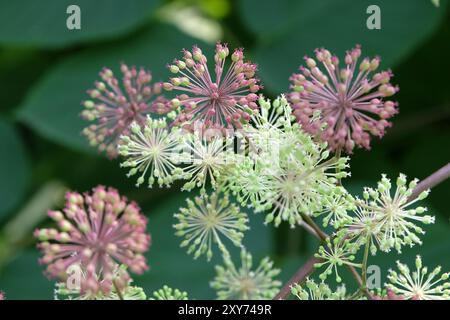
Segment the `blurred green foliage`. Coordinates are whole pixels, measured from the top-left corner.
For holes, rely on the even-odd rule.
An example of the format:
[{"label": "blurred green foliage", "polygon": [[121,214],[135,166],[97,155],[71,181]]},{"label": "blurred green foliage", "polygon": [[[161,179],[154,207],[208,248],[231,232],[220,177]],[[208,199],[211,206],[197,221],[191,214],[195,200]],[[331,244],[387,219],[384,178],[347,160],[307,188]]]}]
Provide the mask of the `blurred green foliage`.
[{"label": "blurred green foliage", "polygon": [[[213,44],[195,36],[209,26],[188,17],[167,19],[167,11],[187,8],[206,21],[218,26],[222,34],[221,39],[233,46],[243,46],[248,56],[258,64],[266,95],[273,97],[288,89],[288,78],[303,61],[303,55],[313,55],[313,48],[322,46],[341,54],[358,43],[363,44],[363,54],[382,56],[384,67],[394,69],[394,82],[402,88],[397,97],[401,112],[394,120],[394,126],[382,140],[373,142],[373,151],[357,150],[351,160],[352,176],[345,184],[354,191],[366,184],[373,184],[383,172],[395,177],[400,171],[411,177],[423,178],[450,160],[450,91],[448,50],[450,41],[450,12],[447,1],[443,1],[438,9],[427,0],[380,0],[374,1],[326,0],[281,0],[277,1],[237,0],[212,0],[159,1],[139,0],[117,1],[66,1],[0,0],[0,289],[6,291],[9,298],[52,299],[52,283],[43,276],[30,230],[24,230],[28,236],[12,241],[6,236],[8,227],[29,211],[23,210],[34,196],[48,197],[47,192],[38,193],[48,182],[59,181],[70,189],[85,191],[99,184],[112,185],[130,198],[139,202],[148,216],[153,243],[148,255],[151,271],[135,279],[149,293],[165,284],[189,291],[192,298],[214,298],[208,284],[214,274],[213,264],[221,262],[216,258],[210,264],[201,259],[195,261],[178,247],[179,241],[172,232],[173,214],[184,202],[187,193],[181,193],[178,186],[168,189],[136,189],[116,161],[109,161],[88,147],[79,133],[84,124],[79,117],[82,101],[104,65],[117,71],[120,62],[146,67],[152,71],[155,80],[163,80],[169,75],[164,66],[180,55],[181,48],[197,44],[211,48]],[[251,214],[251,229],[244,240],[256,259],[269,254],[283,270],[282,277],[286,281],[294,271],[317,247],[317,241],[300,230],[291,230],[284,225],[278,230],[262,225],[262,217]],[[450,234],[448,201],[450,185],[448,180],[434,190],[428,200],[431,212],[438,216],[436,225],[428,228],[423,247],[405,251],[401,259],[410,262],[419,251],[430,266],[441,264],[449,270]],[[67,4],[78,4],[81,9],[81,30],[68,31],[65,24]],[[371,3],[381,7],[382,30],[366,29],[366,8]],[[375,262],[385,271],[397,258],[393,255],[381,255]],[[35,216],[45,216],[42,211]]]}]

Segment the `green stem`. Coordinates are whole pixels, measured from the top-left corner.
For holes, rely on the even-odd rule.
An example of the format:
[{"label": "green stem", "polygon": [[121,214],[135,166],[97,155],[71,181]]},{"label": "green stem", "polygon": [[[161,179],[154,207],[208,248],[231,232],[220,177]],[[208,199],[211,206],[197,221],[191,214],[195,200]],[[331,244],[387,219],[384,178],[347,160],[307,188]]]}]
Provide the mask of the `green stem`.
[{"label": "green stem", "polygon": [[362,265],[362,283],[361,290],[366,290],[367,288],[367,267],[369,252],[370,247],[371,243],[371,238],[369,235],[366,240],[366,244],[365,247],[363,260]]},{"label": "green stem", "polygon": [[119,298],[119,300],[124,300],[124,298],[121,291],[117,285],[116,281],[114,279],[113,284]]},{"label": "green stem", "polygon": [[[336,152],[335,156],[337,160],[339,160],[341,156],[342,150],[343,149],[339,148],[336,151]],[[337,182],[337,185],[340,186],[342,185],[341,179],[339,178]],[[339,174],[340,172],[340,170],[337,166],[336,168],[336,174]]]}]

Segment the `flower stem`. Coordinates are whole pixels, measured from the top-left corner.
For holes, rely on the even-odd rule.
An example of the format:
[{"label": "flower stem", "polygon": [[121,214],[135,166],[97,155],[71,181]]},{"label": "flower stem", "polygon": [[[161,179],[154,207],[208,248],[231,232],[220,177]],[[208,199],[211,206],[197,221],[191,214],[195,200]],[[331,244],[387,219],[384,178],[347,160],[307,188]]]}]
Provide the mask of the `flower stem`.
[{"label": "flower stem", "polygon": [[[326,240],[329,236],[323,231],[317,225],[310,216],[307,215],[302,213],[302,217],[305,222],[310,228],[312,230],[314,230],[316,236],[322,243],[326,241]],[[350,271],[352,275],[355,279],[360,287],[362,286],[362,280],[358,272],[353,265],[346,264],[346,266]],[[290,288],[290,286],[287,287]]]},{"label": "flower stem", "polygon": [[419,182],[411,195],[408,200],[410,201],[416,198],[420,195],[420,193],[428,189],[430,189],[441,183],[447,179],[450,178],[450,162],[426,178],[422,180]]},{"label": "flower stem", "polygon": [[[339,148],[336,151],[336,152],[335,156],[337,160],[339,160],[341,156],[342,150],[343,149]],[[340,186],[342,185],[341,179],[339,178],[337,182],[337,185]],[[336,174],[339,174],[340,173],[340,169],[338,168],[336,168]]]},{"label": "flower stem", "polygon": [[[368,262],[369,250],[371,243],[371,238],[369,235],[366,240],[362,265],[362,284],[360,288],[361,292],[368,293],[367,280],[367,266]],[[370,293],[369,293],[368,297],[370,300],[371,296]]]},{"label": "flower stem", "polygon": [[312,256],[306,263],[302,265],[286,284],[274,298],[274,300],[282,300],[286,298],[291,292],[291,286],[295,284],[300,284],[305,281],[308,276],[314,272],[314,265],[322,261],[321,259]]},{"label": "flower stem", "polygon": [[116,281],[114,280],[113,279],[113,284],[119,298],[119,300],[124,300],[124,298],[121,291],[117,285]]}]

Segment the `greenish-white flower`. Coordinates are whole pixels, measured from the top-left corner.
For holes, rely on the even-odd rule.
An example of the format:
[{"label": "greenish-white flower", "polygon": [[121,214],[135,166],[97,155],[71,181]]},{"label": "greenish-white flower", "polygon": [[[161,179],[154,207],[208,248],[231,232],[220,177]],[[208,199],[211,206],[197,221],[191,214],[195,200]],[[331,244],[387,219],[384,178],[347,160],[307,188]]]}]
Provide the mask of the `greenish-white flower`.
[{"label": "greenish-white flower", "polygon": [[243,300],[261,300],[272,299],[278,292],[281,282],[274,279],[280,272],[280,270],[273,268],[273,264],[268,257],[262,259],[257,268],[252,271],[253,263],[252,255],[242,248],[241,253],[241,267],[237,268],[232,261],[230,256],[226,253],[224,255],[224,266],[216,266],[216,277],[211,283],[211,287],[216,290],[218,299],[221,300],[230,300],[234,299]]},{"label": "greenish-white flower", "polygon": [[349,175],[344,170],[348,167],[347,163],[348,159],[344,157],[339,159],[331,157],[326,145],[315,142],[312,136],[304,132],[298,124],[292,122],[291,108],[283,96],[271,104],[266,100],[260,98],[261,112],[252,116],[255,127],[244,126],[244,131],[248,133],[248,137],[250,141],[250,160],[237,162],[233,169],[233,173],[228,178],[230,188],[242,205],[250,205],[258,212],[267,210],[266,223],[274,222],[276,227],[283,221],[288,221],[292,227],[302,221],[302,215],[311,215],[322,212],[342,194],[342,189],[336,185],[338,180]]},{"label": "greenish-white flower", "polygon": [[178,289],[173,289],[165,285],[162,288],[153,292],[153,297],[149,298],[149,300],[188,300],[188,296],[187,292],[181,291]]},{"label": "greenish-white flower", "polygon": [[324,197],[323,202],[322,211],[319,211],[314,214],[316,216],[322,216],[323,226],[326,227],[330,225],[337,229],[346,224],[352,221],[352,219],[349,213],[356,210],[355,199],[347,192],[345,188],[341,187],[335,189],[335,195],[332,197]]},{"label": "greenish-white flower", "polygon": [[187,208],[180,208],[180,212],[174,215],[179,222],[173,226],[176,230],[176,235],[185,238],[181,243],[181,247],[187,247],[189,254],[193,253],[195,258],[197,258],[205,253],[209,262],[213,254],[213,245],[217,245],[221,251],[226,251],[226,246],[222,239],[227,239],[240,248],[245,231],[249,229],[247,215],[239,210],[238,206],[230,202],[228,195],[216,192],[214,192],[210,195],[205,194],[200,197],[195,197],[194,200],[187,199]]},{"label": "greenish-white flower", "polygon": [[184,173],[184,179],[190,180],[184,184],[183,189],[189,191],[196,187],[200,188],[203,194],[205,191],[207,181],[209,180],[213,189],[217,187],[219,182],[227,167],[234,163],[234,159],[233,140],[228,137],[221,137],[219,136],[207,138],[201,137],[195,134],[186,134],[183,138],[182,146],[183,150],[181,157],[182,161],[185,165],[183,169]]},{"label": "greenish-white flower", "polygon": [[355,247],[351,244],[349,240],[345,239],[345,234],[337,235],[332,239],[327,238],[326,245],[320,247],[318,252],[314,256],[322,261],[315,264],[315,268],[320,268],[325,267],[325,270],[320,274],[319,278],[324,281],[334,272],[337,283],[343,281],[338,272],[338,268],[344,265],[352,266],[357,268],[361,268],[361,265],[353,262],[355,259]]},{"label": "greenish-white flower", "polygon": [[411,272],[408,266],[397,261],[398,272],[391,270],[390,269],[388,277],[389,283],[385,286],[401,296],[408,300],[450,300],[450,291],[449,272],[441,274],[441,267],[439,266],[430,272],[429,268],[422,265],[422,260],[420,256],[417,256],[415,262],[416,269]]},{"label": "greenish-white flower", "polygon": [[[401,173],[397,179],[396,188],[392,193],[391,189],[392,187],[390,179],[383,175],[381,180],[378,184],[376,189],[370,188],[365,188],[363,195],[363,199],[357,200],[358,211],[358,215],[348,227],[349,234],[358,237],[365,237],[370,240],[372,237],[382,251],[389,252],[393,247],[400,253],[403,246],[412,246],[423,243],[419,236],[426,233],[418,224],[429,224],[434,223],[435,217],[422,214],[427,211],[427,207],[413,207],[413,204],[424,199],[428,196],[429,190],[424,191],[415,199],[409,199],[413,191],[417,184],[418,180],[416,179],[407,184],[406,176]],[[377,250],[372,245],[372,254]]]},{"label": "greenish-white flower", "polygon": [[322,281],[321,283],[317,283],[313,280],[308,278],[303,285],[296,284],[291,287],[291,291],[292,295],[296,296],[300,300],[345,300],[346,296],[346,289],[344,285],[337,287],[336,291],[332,291],[328,285]]},{"label": "greenish-white flower", "polygon": [[118,148],[120,155],[127,158],[120,166],[130,168],[127,176],[132,176],[139,174],[136,185],[138,186],[145,182],[146,176],[148,174],[148,187],[152,187],[155,182],[160,186],[170,186],[174,181],[183,177],[183,172],[178,166],[179,160],[179,144],[175,133],[169,130],[165,118],[153,119],[148,116],[144,127],[135,122],[131,124],[130,134],[121,136]]}]

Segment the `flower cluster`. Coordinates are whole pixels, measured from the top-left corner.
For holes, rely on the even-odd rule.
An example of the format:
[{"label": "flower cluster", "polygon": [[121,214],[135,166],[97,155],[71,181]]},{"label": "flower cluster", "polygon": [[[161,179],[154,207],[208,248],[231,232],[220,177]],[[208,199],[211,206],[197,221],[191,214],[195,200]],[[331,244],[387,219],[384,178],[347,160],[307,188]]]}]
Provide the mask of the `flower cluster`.
[{"label": "flower cluster", "polygon": [[133,122],[130,134],[121,136],[121,144],[118,149],[120,154],[128,159],[120,163],[122,167],[129,168],[128,177],[139,174],[136,184],[138,186],[145,182],[147,176],[148,185],[150,189],[156,182],[160,187],[169,186],[176,180],[187,180],[183,186],[183,190],[191,191],[195,187],[200,187],[203,194],[209,181],[213,188],[217,187],[218,181],[228,165],[233,163],[232,139],[228,137],[216,137],[207,139],[196,134],[174,128],[170,131],[164,118],[156,120],[149,117],[143,127]]},{"label": "flower cluster", "polygon": [[128,176],[139,174],[136,184],[138,186],[145,182],[146,174],[148,174],[148,187],[151,188],[155,182],[160,186],[170,186],[176,180],[182,178],[182,171],[177,166],[180,160],[177,158],[179,147],[178,140],[173,133],[167,129],[167,124],[164,118],[157,120],[148,116],[142,128],[138,123],[134,122],[130,125],[131,131],[129,135],[122,135],[120,139],[121,143],[118,148],[120,155],[128,159],[120,164],[122,167],[131,168],[128,173]]},{"label": "flower cluster", "polygon": [[429,215],[422,215],[428,208],[419,206],[411,208],[413,204],[426,198],[429,194],[429,190],[424,191],[415,199],[409,199],[413,191],[417,184],[417,179],[413,180],[407,185],[406,175],[400,174],[396,182],[396,188],[394,192],[390,191],[392,187],[390,179],[383,175],[381,180],[378,184],[376,189],[366,187],[363,193],[363,198],[356,201],[357,209],[355,217],[346,226],[348,236],[357,242],[364,243],[370,240],[372,254],[376,254],[377,246],[381,251],[388,252],[394,248],[400,253],[403,246],[412,246],[422,243],[419,236],[426,233],[417,223],[429,224],[434,222],[434,217]]},{"label": "flower cluster", "polygon": [[198,257],[205,253],[209,262],[213,254],[212,247],[213,243],[217,245],[222,252],[226,251],[226,247],[223,243],[221,237],[228,239],[235,245],[239,247],[244,236],[244,232],[249,229],[248,225],[248,219],[245,213],[241,212],[236,204],[230,204],[229,195],[214,193],[209,196],[197,197],[193,201],[187,198],[187,208],[180,208],[180,212],[174,216],[179,222],[173,226],[176,230],[176,235],[184,238],[180,247],[188,247],[188,253],[194,253],[194,258]]},{"label": "flower cluster", "polygon": [[313,266],[316,268],[326,267],[324,271],[319,276],[322,281],[326,280],[328,276],[334,272],[336,281],[340,283],[342,279],[339,274],[338,268],[344,265],[356,267],[361,269],[361,265],[353,262],[355,259],[355,255],[356,251],[354,246],[351,245],[350,241],[341,236],[337,236],[332,240],[328,237],[326,241],[326,246],[321,246],[315,256],[322,261],[317,263]]},{"label": "flower cluster", "polygon": [[180,109],[174,123],[176,125],[182,125],[187,128],[192,128],[197,121],[203,128],[225,129],[240,128],[243,122],[248,122],[250,118],[249,110],[257,110],[257,97],[256,92],[260,90],[259,80],[255,77],[256,65],[249,62],[244,62],[243,49],[236,49],[231,55],[231,63],[227,69],[226,64],[229,50],[226,44],[217,43],[214,58],[214,77],[209,70],[206,57],[198,46],[194,46],[191,51],[183,50],[183,58],[179,60],[174,60],[173,64],[169,65],[169,71],[178,76],[170,78],[170,82],[164,83],[164,88],[169,91],[173,90],[181,93],[177,97],[171,100],[172,107]]},{"label": "flower cluster", "polygon": [[395,293],[403,296],[407,300],[446,300],[450,299],[450,280],[449,282],[450,272],[441,274],[441,267],[437,267],[429,273],[429,268],[422,265],[422,260],[420,256],[417,256],[415,262],[416,271],[411,272],[408,266],[397,261],[398,272],[391,270],[390,269],[388,278],[390,283],[386,284],[387,288],[391,290]]},{"label": "flower cluster", "polygon": [[140,274],[148,269],[147,263],[143,253],[148,250],[150,243],[150,237],[146,232],[147,219],[143,215],[135,202],[129,202],[114,189],[98,186],[90,193],[81,194],[69,191],[66,195],[66,204],[63,211],[49,211],[48,216],[58,224],[58,228],[48,228],[36,230],[35,235],[39,240],[38,248],[44,253],[40,262],[48,265],[46,271],[49,276],[65,281],[69,267],[77,266],[81,269],[80,292],[84,294],[95,294],[101,292],[108,295],[114,286],[118,291],[127,288],[130,279],[127,271],[120,267],[120,265],[127,266],[132,272]]},{"label": "flower cluster", "polygon": [[313,280],[308,278],[303,285],[296,284],[291,287],[291,294],[295,296],[300,300],[345,300],[346,296],[346,289],[344,285],[338,287],[336,291],[332,291],[328,285],[322,281],[322,282],[318,284]]},{"label": "flower cluster", "polygon": [[[361,47],[357,46],[346,53],[343,67],[341,67],[338,57],[334,56],[326,49],[316,49],[315,58],[305,57],[306,67],[300,67],[301,73],[291,75],[291,91],[288,96],[289,100],[292,104],[296,118],[305,131],[315,135],[319,135],[322,140],[327,141],[331,150],[344,150],[350,154],[355,146],[370,149],[370,134],[380,137],[384,135],[386,128],[391,126],[389,119],[398,112],[397,103],[387,99],[399,90],[389,83],[393,73],[386,71],[374,72],[378,69],[380,61],[378,57],[371,59],[365,58],[358,64],[361,53]],[[320,111],[321,115],[317,121],[311,122],[312,117],[316,111]],[[323,123],[327,126],[325,131],[320,129]],[[318,63],[322,63],[323,71],[318,67]]]},{"label": "flower cluster", "polygon": [[[399,174],[394,191],[390,180],[384,174],[376,188],[365,188],[361,198],[352,196],[340,181],[349,176],[349,158],[341,156],[343,151],[349,155],[357,147],[369,149],[372,136],[382,137],[391,125],[390,119],[398,112],[398,104],[390,99],[399,89],[390,83],[391,71],[377,71],[381,60],[377,57],[360,59],[361,49],[357,46],[346,53],[342,64],[327,49],[316,49],[315,58],[305,57],[306,66],[291,76],[290,92],[271,101],[257,94],[261,86],[255,75],[256,65],[244,60],[243,49],[236,49],[231,55],[226,44],[216,43],[212,72],[202,49],[183,50],[183,57],[167,66],[173,75],[168,82],[152,84],[150,72],[121,65],[123,76],[121,84],[108,68],[100,73],[101,79],[89,93],[91,100],[85,101],[82,117],[93,123],[82,131],[91,144],[113,157],[120,155],[125,158],[120,165],[128,169],[128,176],[136,176],[136,185],[168,187],[182,181],[182,191],[200,190],[200,195],[187,201],[187,205],[175,214],[175,234],[182,238],[181,244],[195,259],[204,254],[209,262],[217,248],[221,253],[224,265],[216,267],[216,276],[210,284],[217,292],[217,299],[273,299],[282,283],[275,279],[280,272],[266,256],[254,269],[252,256],[241,243],[248,228],[248,216],[233,201],[266,214],[265,222],[277,226],[286,221],[292,227],[303,226],[323,240],[316,254],[314,267],[321,270],[320,283],[307,279],[305,283],[292,285],[290,292],[300,300],[353,299],[401,300],[406,299],[450,299],[449,273],[440,274],[439,266],[430,273],[417,256],[415,272],[398,261],[399,272],[390,271],[385,288],[369,291],[367,287],[367,270],[369,253],[400,251],[405,247],[421,244],[422,225],[434,223],[434,216],[423,214],[428,210],[416,204],[427,197],[429,190],[413,196],[418,180],[407,183],[406,175]],[[136,204],[119,195],[116,189],[99,186],[90,193],[67,192],[65,208],[61,211],[49,211],[49,216],[58,224],[57,228],[35,230],[47,275],[59,280],[55,290],[55,298],[80,299],[147,299],[144,290],[134,286],[127,270],[139,274],[148,269],[144,254],[150,246],[150,237],[146,232],[147,221]],[[332,291],[326,281],[332,274],[338,283],[342,281],[338,268],[343,266],[349,267],[361,285],[355,293],[348,296],[344,285]],[[186,300],[188,293],[165,286],[153,293],[151,300]],[[241,267],[236,267],[226,246],[229,241],[240,249]],[[79,269],[79,287],[68,286],[68,270],[74,267]],[[320,230],[313,219],[321,220],[322,226],[333,229],[329,236]],[[170,101],[161,94],[162,89],[172,94]]]},{"label": "flower cluster", "polygon": [[302,215],[311,216],[324,210],[337,200],[334,198],[342,196],[343,189],[336,185],[340,179],[349,175],[344,171],[348,166],[346,157],[337,158],[330,156],[325,144],[316,143],[310,135],[303,131],[299,125],[291,121],[291,111],[287,100],[282,96],[272,103],[260,97],[261,113],[253,116],[256,127],[245,126],[244,130],[251,140],[251,149],[255,151],[244,161],[237,162],[228,178],[229,188],[235,194],[242,205],[251,205],[257,212],[267,210],[266,223],[274,222],[277,227],[282,221],[288,221],[292,227],[302,221]]},{"label": "flower cluster", "polygon": [[5,300],[5,293],[2,291],[0,291],[0,301],[3,300]]},{"label": "flower cluster", "polygon": [[228,254],[223,254],[224,262],[224,266],[216,266],[216,277],[211,283],[211,287],[217,291],[217,296],[219,300],[230,300],[234,299],[243,300],[259,300],[272,299],[276,294],[281,283],[277,280],[272,279],[280,273],[280,269],[274,269],[273,264],[267,257],[263,259],[255,270],[252,270],[253,262],[252,255],[242,248],[241,253],[241,258],[242,266],[239,268],[236,267]]},{"label": "flower cluster", "polygon": [[178,289],[173,289],[165,285],[163,288],[153,292],[153,297],[148,300],[188,300],[188,294],[185,292]]},{"label": "flower cluster", "polygon": [[88,93],[92,100],[87,100],[83,102],[84,109],[81,114],[84,119],[93,123],[84,129],[83,133],[87,138],[90,144],[98,147],[100,151],[105,151],[110,158],[117,157],[117,150],[118,140],[121,135],[129,134],[129,127],[132,122],[137,122],[139,125],[144,123],[147,115],[151,113],[164,114],[170,111],[171,107],[169,101],[161,95],[162,87],[162,83],[157,83],[151,84],[152,78],[151,74],[142,68],[138,70],[134,67],[130,68],[123,63],[120,68],[123,75],[122,86],[109,68],[105,68],[99,73],[102,80],[95,83],[95,89],[89,90]]}]

